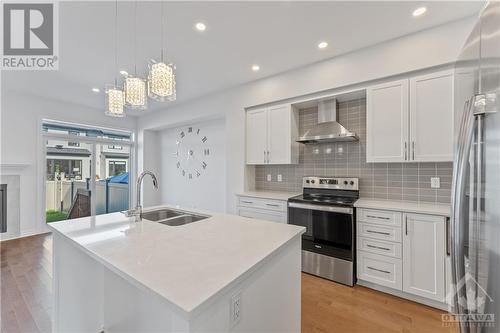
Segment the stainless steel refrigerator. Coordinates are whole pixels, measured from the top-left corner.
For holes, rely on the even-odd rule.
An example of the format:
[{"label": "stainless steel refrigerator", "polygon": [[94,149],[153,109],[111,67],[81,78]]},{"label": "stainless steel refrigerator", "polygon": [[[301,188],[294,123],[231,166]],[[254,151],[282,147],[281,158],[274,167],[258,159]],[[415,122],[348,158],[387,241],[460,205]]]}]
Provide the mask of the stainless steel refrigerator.
[{"label": "stainless steel refrigerator", "polygon": [[462,332],[500,332],[500,2],[492,1],[485,6],[458,59],[455,69],[455,154],[452,195],[451,244],[452,275],[455,286],[453,318],[459,322]]}]

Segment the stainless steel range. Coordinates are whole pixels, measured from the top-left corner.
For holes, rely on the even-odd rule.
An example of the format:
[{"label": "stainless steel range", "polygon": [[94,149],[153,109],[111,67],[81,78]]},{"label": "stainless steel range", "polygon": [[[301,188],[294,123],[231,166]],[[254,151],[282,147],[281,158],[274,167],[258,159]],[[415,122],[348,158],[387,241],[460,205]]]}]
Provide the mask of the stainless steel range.
[{"label": "stainless steel range", "polygon": [[337,178],[315,177],[303,177],[303,194],[289,199],[288,204],[288,223],[303,226],[307,229],[302,238],[302,271],[318,276],[351,286],[355,283],[355,214],[354,202],[359,198],[358,178]]}]

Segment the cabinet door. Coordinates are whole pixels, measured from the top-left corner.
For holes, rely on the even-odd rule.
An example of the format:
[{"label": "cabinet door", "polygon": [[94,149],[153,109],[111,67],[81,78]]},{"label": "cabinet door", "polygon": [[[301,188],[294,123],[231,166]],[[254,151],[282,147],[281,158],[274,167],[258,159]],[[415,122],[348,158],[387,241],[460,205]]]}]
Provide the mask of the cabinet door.
[{"label": "cabinet door", "polygon": [[443,302],[445,298],[445,217],[416,214],[405,214],[404,220],[403,245],[403,291],[438,301]]},{"label": "cabinet door", "polygon": [[291,116],[291,105],[282,105],[269,108],[268,113],[268,163],[273,164],[290,164],[291,146],[291,126],[290,122]]},{"label": "cabinet door", "polygon": [[370,87],[367,90],[367,162],[401,162],[407,160],[408,154],[408,80],[404,79]]},{"label": "cabinet door", "polygon": [[267,126],[267,109],[260,109],[256,110],[247,111],[246,118],[246,160],[247,164],[265,164],[267,159],[266,155],[267,153],[267,135],[268,131]]},{"label": "cabinet door", "polygon": [[423,162],[453,161],[453,128],[454,124],[453,117],[454,111],[453,107],[454,103],[453,98],[453,71],[444,71],[416,77],[410,79],[410,128],[411,160]]}]

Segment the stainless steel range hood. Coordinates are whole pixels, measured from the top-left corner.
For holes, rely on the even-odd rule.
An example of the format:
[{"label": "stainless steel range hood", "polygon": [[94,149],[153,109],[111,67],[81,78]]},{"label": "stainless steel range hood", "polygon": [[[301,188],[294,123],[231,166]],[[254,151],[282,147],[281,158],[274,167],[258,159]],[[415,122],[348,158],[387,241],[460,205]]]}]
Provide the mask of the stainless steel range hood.
[{"label": "stainless steel range hood", "polygon": [[356,133],[350,131],[337,122],[337,103],[336,99],[326,99],[324,100],[320,100],[318,104],[318,124],[309,130],[301,137],[296,141],[305,144],[309,144],[327,142],[335,142],[358,141],[359,139]]}]

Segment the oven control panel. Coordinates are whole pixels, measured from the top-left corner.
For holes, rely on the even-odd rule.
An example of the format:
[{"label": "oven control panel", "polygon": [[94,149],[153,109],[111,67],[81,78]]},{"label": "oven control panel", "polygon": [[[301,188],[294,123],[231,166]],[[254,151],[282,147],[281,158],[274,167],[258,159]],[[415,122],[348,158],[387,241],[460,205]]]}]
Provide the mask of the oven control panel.
[{"label": "oven control panel", "polygon": [[332,189],[355,190],[359,189],[359,178],[347,178],[337,177],[333,178],[308,176],[309,177],[303,177],[303,188],[319,188]]}]

